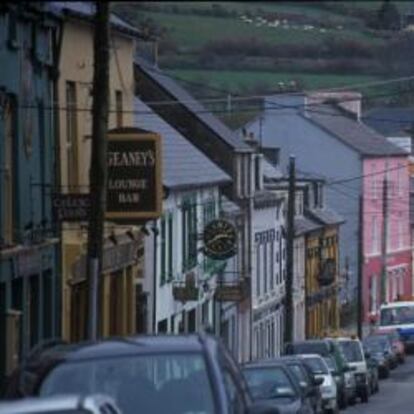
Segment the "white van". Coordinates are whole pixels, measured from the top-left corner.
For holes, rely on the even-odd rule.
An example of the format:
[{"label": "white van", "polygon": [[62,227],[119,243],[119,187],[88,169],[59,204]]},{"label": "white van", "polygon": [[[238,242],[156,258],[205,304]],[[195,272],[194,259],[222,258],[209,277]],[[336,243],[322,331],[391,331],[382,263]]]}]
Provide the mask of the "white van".
[{"label": "white van", "polygon": [[338,337],[340,338],[335,338],[347,360],[349,366],[353,367],[353,374],[356,382],[357,394],[361,399],[362,402],[368,402],[370,391],[368,371],[368,367],[365,358],[363,347],[361,342],[358,338]]}]

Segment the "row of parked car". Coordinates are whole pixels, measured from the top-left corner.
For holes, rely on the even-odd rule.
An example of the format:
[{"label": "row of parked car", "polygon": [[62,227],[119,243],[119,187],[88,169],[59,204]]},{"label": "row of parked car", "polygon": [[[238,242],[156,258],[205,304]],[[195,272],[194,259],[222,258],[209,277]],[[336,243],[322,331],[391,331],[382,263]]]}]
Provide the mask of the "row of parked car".
[{"label": "row of parked car", "polygon": [[11,400],[0,404],[0,414],[156,414],[160,413],[179,414],[279,414],[318,414],[326,412],[334,413],[357,401],[368,402],[370,395],[379,391],[379,378],[388,376],[390,371],[405,359],[404,349],[394,331],[370,335],[361,343],[358,339],[346,337],[333,337],[287,344],[283,357],[252,362],[239,366],[218,338],[207,334],[118,338],[73,345],[53,342],[33,350],[9,379],[3,398]]}]

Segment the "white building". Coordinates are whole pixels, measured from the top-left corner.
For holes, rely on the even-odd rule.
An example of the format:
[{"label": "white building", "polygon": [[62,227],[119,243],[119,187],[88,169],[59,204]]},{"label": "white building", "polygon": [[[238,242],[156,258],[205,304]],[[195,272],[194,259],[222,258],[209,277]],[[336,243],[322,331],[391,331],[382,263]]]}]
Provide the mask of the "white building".
[{"label": "white building", "polygon": [[152,228],[145,240],[145,269],[143,283],[143,291],[148,294],[147,309],[148,332],[164,332],[173,333],[186,332],[193,332],[215,324],[216,314],[214,297],[218,270],[223,269],[224,263],[206,258],[202,251],[201,235],[206,224],[220,214],[220,198],[219,187],[230,182],[230,177],[214,164],[179,133],[157,115],[139,99],[135,99],[135,109],[137,113],[135,121],[137,127],[160,134],[162,138],[163,180],[166,195],[163,204],[163,216],[146,227]]},{"label": "white building", "polygon": [[[238,233],[238,254],[233,258],[226,261],[225,267],[219,271],[214,280],[218,282],[215,289],[216,309],[216,330],[224,339],[239,361],[243,362],[262,356],[277,355],[280,351],[283,338],[284,312],[283,308],[285,268],[284,264],[285,258],[281,227],[283,221],[280,198],[264,189],[263,157],[256,149],[239,137],[208,111],[175,81],[156,68],[140,59],[136,59],[135,72],[138,93],[143,101],[151,105],[158,115],[171,125],[204,154],[231,177],[232,181],[221,189],[221,193],[227,198],[221,209],[236,225]],[[163,327],[172,325],[166,320],[167,314],[162,314]],[[157,304],[157,314],[161,313]],[[252,335],[254,328],[256,336]]]}]

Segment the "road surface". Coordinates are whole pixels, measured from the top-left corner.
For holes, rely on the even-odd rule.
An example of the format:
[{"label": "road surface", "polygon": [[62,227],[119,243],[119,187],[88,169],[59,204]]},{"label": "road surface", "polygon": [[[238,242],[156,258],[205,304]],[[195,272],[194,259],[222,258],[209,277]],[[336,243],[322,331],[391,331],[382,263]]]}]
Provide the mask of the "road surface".
[{"label": "road surface", "polygon": [[349,414],[407,414],[414,413],[414,356],[410,355],[407,359],[405,364],[399,366],[391,372],[390,378],[380,381],[380,392],[371,396],[367,404],[358,403],[354,406],[340,413]]}]

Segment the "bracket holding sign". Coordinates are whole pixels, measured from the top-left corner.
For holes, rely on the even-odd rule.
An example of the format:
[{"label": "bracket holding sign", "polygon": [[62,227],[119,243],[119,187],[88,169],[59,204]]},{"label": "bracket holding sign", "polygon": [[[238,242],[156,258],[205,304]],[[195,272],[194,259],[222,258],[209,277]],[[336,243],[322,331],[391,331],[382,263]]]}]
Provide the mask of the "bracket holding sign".
[{"label": "bracket holding sign", "polygon": [[162,202],[163,196],[161,150],[161,136],[155,133],[137,128],[120,128],[109,131],[108,136],[107,163],[108,178],[107,189],[107,203],[106,220],[127,224],[132,224],[160,217],[162,213]]}]

